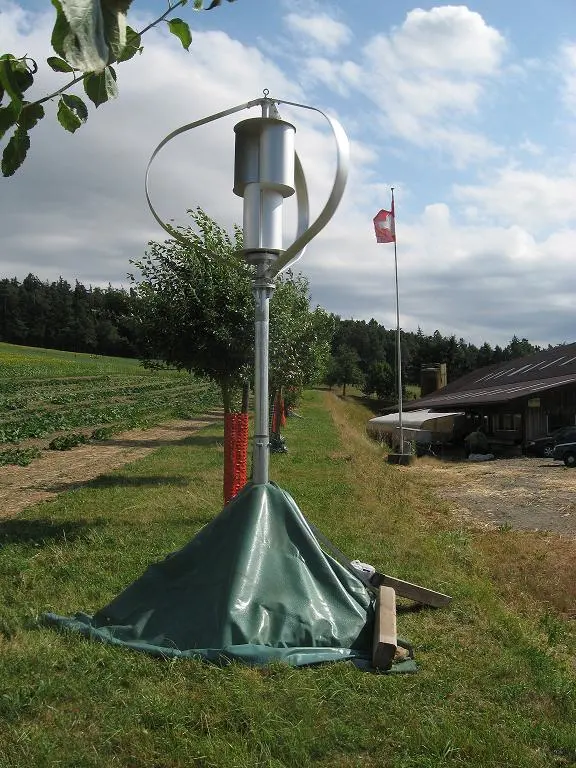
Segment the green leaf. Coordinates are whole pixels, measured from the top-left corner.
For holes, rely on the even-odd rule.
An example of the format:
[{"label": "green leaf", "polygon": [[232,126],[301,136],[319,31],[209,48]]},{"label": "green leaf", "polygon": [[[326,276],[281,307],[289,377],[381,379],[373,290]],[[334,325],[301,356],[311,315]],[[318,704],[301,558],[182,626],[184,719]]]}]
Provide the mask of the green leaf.
[{"label": "green leaf", "polygon": [[23,60],[12,60],[10,63],[16,85],[20,93],[22,93],[28,89],[34,82],[34,78],[32,74],[29,70],[25,61]]},{"label": "green leaf", "polygon": [[194,9],[197,10],[202,10],[203,4],[203,0],[194,0]]},{"label": "green leaf", "polygon": [[95,105],[97,107],[105,102],[118,96],[118,89],[116,83],[116,76],[113,68],[109,66],[102,72],[98,74],[90,73],[86,75],[83,81],[86,94]]},{"label": "green leaf", "polygon": [[17,119],[17,115],[13,107],[12,103],[5,106],[7,107],[0,108],[0,140],[2,138],[8,129],[12,127],[16,123]]},{"label": "green leaf", "polygon": [[[119,60],[125,48],[127,27],[126,22],[126,13],[122,9],[122,3],[117,0],[108,1],[100,4],[104,28],[104,32],[105,42],[109,51],[108,60],[108,64]],[[76,3],[79,0],[72,0]]]},{"label": "green leaf", "polygon": [[[208,6],[207,10],[211,10],[216,7],[220,6],[221,2],[221,0],[213,0],[209,6]],[[234,2],[234,0],[228,0],[228,2]]]},{"label": "green leaf", "polygon": [[192,40],[192,36],[188,24],[181,19],[176,18],[168,21],[168,25],[171,33],[175,35],[181,42],[184,49],[188,50]]},{"label": "green leaf", "polygon": [[66,130],[73,133],[86,122],[88,115],[88,109],[82,99],[74,95],[69,94],[65,94],[59,99],[57,117],[59,122]]},{"label": "green leaf", "polygon": [[64,57],[65,55],[65,42],[67,38],[71,33],[70,26],[66,18],[59,0],[51,0],[52,4],[56,10],[56,18],[51,37],[51,44],[53,49],[59,56]]},{"label": "green leaf", "polygon": [[33,103],[25,103],[21,111],[18,119],[18,123],[21,128],[27,131],[34,127],[38,122],[41,119],[46,115],[42,104]]},{"label": "green leaf", "polygon": [[22,105],[22,92],[19,86],[13,67],[14,58],[0,58],[0,83],[6,92],[10,96],[13,103],[19,110]]},{"label": "green leaf", "polygon": [[60,58],[52,56],[47,59],[47,62],[51,69],[57,72],[62,72],[69,73],[74,71],[72,67],[64,60]]},{"label": "green leaf", "polygon": [[139,51],[141,51],[141,36],[136,31],[129,27],[126,28],[126,44],[118,60],[120,62],[130,60]]},{"label": "green leaf", "polygon": [[88,119],[88,109],[84,101],[79,97],[75,95],[71,94],[63,94],[61,98],[67,106],[75,111],[80,119],[84,122]]},{"label": "green leaf", "polygon": [[27,131],[20,127],[18,127],[5,148],[3,153],[1,165],[2,175],[6,177],[13,175],[22,164],[30,147],[30,140]]}]

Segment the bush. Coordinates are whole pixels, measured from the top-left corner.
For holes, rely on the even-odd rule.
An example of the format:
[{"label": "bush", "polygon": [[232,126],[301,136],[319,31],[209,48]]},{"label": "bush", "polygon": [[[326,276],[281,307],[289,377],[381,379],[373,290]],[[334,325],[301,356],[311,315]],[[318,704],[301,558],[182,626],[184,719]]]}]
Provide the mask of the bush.
[{"label": "bush", "polygon": [[86,435],[78,433],[71,433],[71,434],[60,436],[53,439],[49,444],[49,449],[63,451],[68,450],[81,444],[84,444],[88,442]]},{"label": "bush", "polygon": [[101,441],[110,439],[114,435],[114,430],[110,427],[101,427],[96,429],[91,433],[90,440]]},{"label": "bush", "polygon": [[36,458],[40,457],[41,451],[35,447],[23,449],[10,449],[0,452],[0,466],[11,465],[27,466]]}]

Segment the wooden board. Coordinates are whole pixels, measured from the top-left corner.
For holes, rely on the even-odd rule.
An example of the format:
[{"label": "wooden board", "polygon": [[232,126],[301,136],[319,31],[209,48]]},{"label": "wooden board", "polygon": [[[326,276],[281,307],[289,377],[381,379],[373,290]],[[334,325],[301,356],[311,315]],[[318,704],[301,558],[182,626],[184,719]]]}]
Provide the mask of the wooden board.
[{"label": "wooden board", "polygon": [[394,589],[386,586],[379,586],[375,608],[374,633],[372,655],[372,665],[376,668],[387,669],[391,667],[397,647],[396,612],[396,598]]},{"label": "wooden board", "polygon": [[400,596],[431,607],[444,607],[450,604],[452,598],[448,595],[434,591],[412,583],[379,573],[375,573],[370,581],[376,586],[384,586],[391,587]]}]

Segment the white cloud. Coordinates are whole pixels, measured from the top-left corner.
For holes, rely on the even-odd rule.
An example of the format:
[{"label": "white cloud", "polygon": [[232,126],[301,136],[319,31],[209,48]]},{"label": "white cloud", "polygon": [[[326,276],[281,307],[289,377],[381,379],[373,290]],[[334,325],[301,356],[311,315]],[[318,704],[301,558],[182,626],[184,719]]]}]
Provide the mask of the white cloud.
[{"label": "white cloud", "polygon": [[323,83],[336,93],[347,96],[350,92],[351,88],[361,86],[362,70],[360,66],[354,62],[349,60],[341,62],[333,61],[329,59],[320,57],[311,57],[306,59],[303,80],[312,83],[319,82]]},{"label": "white cloud", "polygon": [[404,68],[416,71],[432,69],[479,75],[493,74],[497,71],[506,48],[505,39],[498,30],[487,25],[480,14],[470,10],[465,6],[453,6],[447,5],[433,8],[428,11],[417,8],[409,12],[403,24],[386,40],[380,39],[387,51],[388,62],[393,57],[401,61]]},{"label": "white cloud", "polygon": [[517,146],[519,150],[533,156],[541,156],[545,151],[544,147],[540,144],[533,142],[530,139],[526,138]]},{"label": "white cloud", "polygon": [[323,50],[330,54],[334,54],[352,39],[352,32],[346,25],[326,14],[308,15],[303,15],[295,13],[289,13],[284,17],[284,21],[287,26],[294,34],[298,42],[305,47]]},{"label": "white cloud", "polygon": [[455,185],[453,194],[457,200],[473,205],[492,221],[525,226],[533,232],[545,232],[552,226],[565,225],[576,221],[576,178],[573,174],[567,175],[548,175],[542,172],[508,167],[495,172],[483,184],[465,185]]},{"label": "white cloud", "polygon": [[464,6],[442,6],[427,11],[416,9],[408,13],[402,25],[387,33],[376,34],[362,48],[360,61],[336,61],[316,56],[305,60],[304,79],[320,82],[344,96],[353,88],[360,91],[374,103],[379,115],[379,123],[386,132],[423,148],[430,148],[453,158],[457,166],[497,156],[501,150],[491,140],[468,127],[465,120],[476,116],[486,90],[487,78],[498,74],[507,45],[500,32],[486,24],[482,17]]}]

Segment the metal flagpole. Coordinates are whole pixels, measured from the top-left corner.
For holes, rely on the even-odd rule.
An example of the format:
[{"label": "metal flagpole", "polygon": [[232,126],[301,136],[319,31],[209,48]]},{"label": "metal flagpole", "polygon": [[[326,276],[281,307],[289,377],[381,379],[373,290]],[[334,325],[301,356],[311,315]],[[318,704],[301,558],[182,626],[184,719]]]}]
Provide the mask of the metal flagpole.
[{"label": "metal flagpole", "polygon": [[394,187],[391,188],[392,196],[392,223],[394,235],[395,284],[396,292],[397,341],[397,378],[398,396],[399,418],[400,442],[400,453],[404,454],[403,412],[402,381],[401,335],[400,330],[399,299],[398,276],[397,244],[395,214],[394,195]]}]

